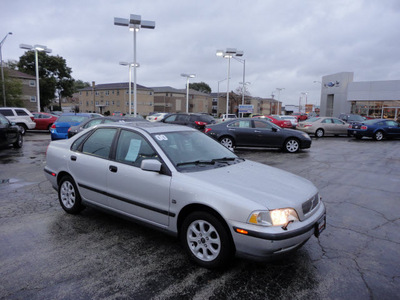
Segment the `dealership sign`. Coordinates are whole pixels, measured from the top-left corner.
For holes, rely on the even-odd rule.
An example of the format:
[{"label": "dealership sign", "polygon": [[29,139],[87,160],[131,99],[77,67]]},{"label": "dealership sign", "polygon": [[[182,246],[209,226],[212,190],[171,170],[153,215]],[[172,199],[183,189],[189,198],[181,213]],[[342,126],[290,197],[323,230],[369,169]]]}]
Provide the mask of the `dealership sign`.
[{"label": "dealership sign", "polygon": [[239,105],[239,113],[253,113],[254,111],[254,106],[252,105]]}]

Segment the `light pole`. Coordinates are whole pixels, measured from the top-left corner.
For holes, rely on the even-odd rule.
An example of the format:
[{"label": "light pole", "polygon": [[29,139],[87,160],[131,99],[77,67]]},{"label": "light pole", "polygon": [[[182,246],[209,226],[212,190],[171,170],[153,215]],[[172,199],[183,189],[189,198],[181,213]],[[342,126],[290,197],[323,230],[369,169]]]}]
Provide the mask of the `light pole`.
[{"label": "light pole", "polygon": [[0,43],[0,57],[1,71],[2,83],[3,97],[4,103],[4,107],[6,107],[6,97],[5,86],[4,75],[3,68],[2,51],[2,47],[5,41],[8,36],[8,35],[12,35],[12,32],[8,32],[5,36]]},{"label": "light pole", "polygon": [[186,113],[190,112],[189,111],[189,79],[192,78],[193,78],[197,75],[193,74],[188,74],[182,73],[181,75],[182,77],[186,77]]},{"label": "light pole", "polygon": [[[131,14],[129,19],[120,18],[114,17],[114,25],[128,27],[130,31],[133,31],[133,58],[134,80],[134,116],[137,117],[137,85],[136,70],[137,66],[136,57],[136,31],[139,31],[140,28],[155,29],[155,21],[149,21],[141,20],[141,16],[137,15]],[[131,111],[128,112],[131,114]]]},{"label": "light pole", "polygon": [[136,64],[132,63],[124,62],[120,62],[119,64],[124,66],[128,66],[129,72],[129,104],[128,108],[129,106],[128,112],[129,110],[129,115],[131,115],[131,100],[132,94],[131,90],[132,80],[132,73],[131,68],[135,66],[137,67],[141,66],[137,63]]},{"label": "light pole", "polygon": [[239,56],[243,56],[243,51],[239,51],[235,48],[228,48],[224,51],[225,50],[217,50],[216,53],[217,56],[220,56],[228,59],[228,63],[227,80],[227,92],[226,115],[228,115],[229,111],[229,89],[230,69],[230,60],[232,57]]},{"label": "light pole", "polygon": [[39,78],[38,57],[38,51],[43,51],[46,53],[50,53],[53,51],[52,50],[43,45],[35,45],[33,46],[25,44],[20,44],[20,47],[21,49],[32,50],[35,52],[35,59],[36,79],[36,83],[37,89],[36,87],[37,97],[37,111],[40,112],[40,97]]},{"label": "light pole", "polygon": [[301,92],[302,95],[305,95],[305,113],[307,113],[307,98],[308,92]]},{"label": "light pole", "polygon": [[[276,88],[276,89],[278,92],[278,110],[279,110],[280,96],[280,92],[286,88]],[[278,114],[279,115],[280,115],[279,111]]]},{"label": "light pole", "polygon": [[[243,65],[243,81],[238,84],[243,84],[242,91],[242,105],[244,105],[244,96],[245,86],[246,84],[250,84],[250,83],[245,81],[245,61],[246,63],[245,59],[240,59],[236,57],[232,57],[236,60],[242,63]],[[242,112],[242,116],[243,118],[243,114]]]}]

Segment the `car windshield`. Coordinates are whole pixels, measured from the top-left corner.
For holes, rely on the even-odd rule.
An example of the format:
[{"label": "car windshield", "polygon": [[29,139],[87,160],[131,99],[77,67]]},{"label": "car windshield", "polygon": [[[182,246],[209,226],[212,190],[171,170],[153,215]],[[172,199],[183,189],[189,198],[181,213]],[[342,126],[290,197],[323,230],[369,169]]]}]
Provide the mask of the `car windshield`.
[{"label": "car windshield", "polygon": [[196,131],[179,131],[175,132],[157,133],[152,135],[154,139],[166,154],[177,169],[182,172],[187,172],[203,170],[217,167],[221,167],[241,161],[234,153],[203,133]]},{"label": "car windshield", "polygon": [[362,121],[360,122],[364,121],[364,118],[362,116],[358,115],[351,115],[348,117],[348,121]]},{"label": "car windshield", "polygon": [[313,117],[309,119],[308,118],[307,122],[315,122],[319,120],[321,118],[315,117]]},{"label": "car windshield", "polygon": [[59,123],[67,122],[70,123],[80,123],[88,119],[88,117],[87,116],[71,115],[67,115],[65,116],[60,116],[57,121]]}]

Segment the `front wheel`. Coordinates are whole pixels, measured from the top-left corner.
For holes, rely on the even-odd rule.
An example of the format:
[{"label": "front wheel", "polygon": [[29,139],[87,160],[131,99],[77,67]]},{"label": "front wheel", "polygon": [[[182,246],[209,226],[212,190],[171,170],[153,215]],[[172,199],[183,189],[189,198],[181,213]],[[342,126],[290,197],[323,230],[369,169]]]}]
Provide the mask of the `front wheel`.
[{"label": "front wheel", "polygon": [[375,139],[373,140],[380,141],[384,138],[384,135],[382,131],[377,131],[374,135],[373,137]]},{"label": "front wheel", "polygon": [[228,232],[219,220],[210,213],[200,211],[189,214],[184,221],[181,228],[181,240],[191,260],[203,267],[210,268],[215,268],[225,266],[230,261],[233,256],[233,246]]},{"label": "front wheel", "polygon": [[234,140],[230,137],[225,136],[220,139],[220,143],[227,148],[231,150],[233,150],[234,146]]},{"label": "front wheel", "polygon": [[324,136],[324,130],[321,128],[320,128],[316,130],[315,135],[317,138],[320,138]]},{"label": "front wheel", "polygon": [[18,125],[21,129],[21,134],[24,135],[25,135],[25,134],[27,130],[27,128],[25,124],[18,124]]},{"label": "front wheel", "polygon": [[22,148],[23,142],[23,137],[21,133],[19,133],[18,136],[17,141],[12,145],[16,148]]},{"label": "front wheel", "polygon": [[284,149],[286,152],[293,153],[297,152],[300,148],[300,145],[298,140],[294,138],[287,139],[284,145]]},{"label": "front wheel", "polygon": [[65,175],[61,180],[59,186],[58,193],[60,204],[65,211],[70,214],[77,214],[81,212],[84,208],[82,204],[80,195],[78,190],[74,181],[71,176]]}]

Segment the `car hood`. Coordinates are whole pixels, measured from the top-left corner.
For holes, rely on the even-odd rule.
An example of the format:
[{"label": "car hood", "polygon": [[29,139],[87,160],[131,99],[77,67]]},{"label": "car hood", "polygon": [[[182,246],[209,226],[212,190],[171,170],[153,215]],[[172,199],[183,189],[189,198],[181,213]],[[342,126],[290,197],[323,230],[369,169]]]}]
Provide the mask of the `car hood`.
[{"label": "car hood", "polygon": [[222,193],[228,197],[239,197],[244,198],[262,205],[269,209],[273,209],[285,207],[292,207],[297,206],[306,201],[316,194],[318,190],[311,182],[306,179],[296,175],[279,169],[248,160],[244,162],[232,165],[199,172],[184,173],[193,179],[203,190],[207,190],[213,193]]}]

